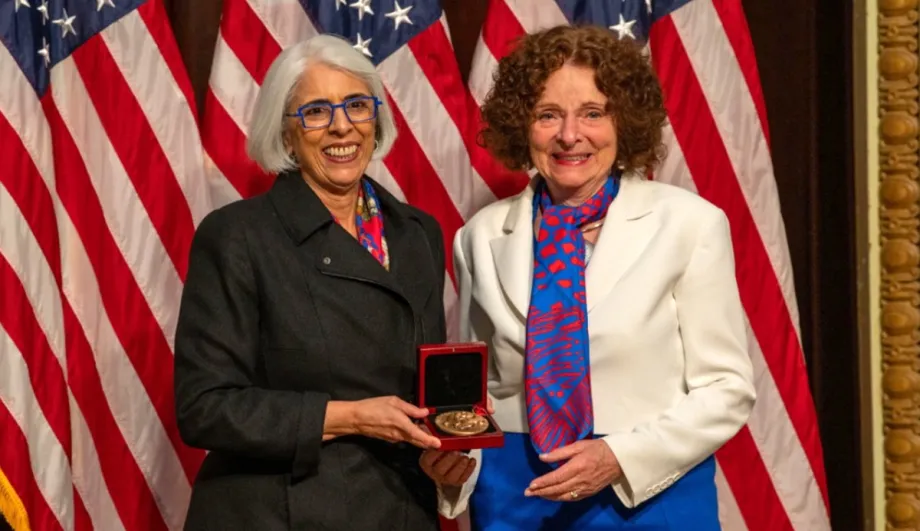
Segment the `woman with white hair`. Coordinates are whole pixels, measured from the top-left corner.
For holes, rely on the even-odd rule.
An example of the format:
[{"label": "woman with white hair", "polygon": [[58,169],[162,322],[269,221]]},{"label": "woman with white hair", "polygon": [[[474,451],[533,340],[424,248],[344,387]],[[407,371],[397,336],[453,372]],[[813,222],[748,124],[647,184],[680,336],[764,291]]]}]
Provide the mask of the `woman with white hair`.
[{"label": "woman with white hair", "polygon": [[441,231],[432,217],[396,199],[364,173],[371,159],[385,156],[397,135],[381,82],[371,63],[341,38],[321,35],[283,51],[271,66],[255,104],[248,146],[250,157],[266,170],[279,175],[268,193],[218,209],[203,220],[194,237],[175,341],[175,401],[180,433],[186,444],[209,451],[194,485],[185,529],[258,530],[437,530],[436,488],[417,466],[422,449],[438,448],[440,442],[413,423],[428,412],[415,406],[416,346],[446,340],[442,301],[445,257]]}]

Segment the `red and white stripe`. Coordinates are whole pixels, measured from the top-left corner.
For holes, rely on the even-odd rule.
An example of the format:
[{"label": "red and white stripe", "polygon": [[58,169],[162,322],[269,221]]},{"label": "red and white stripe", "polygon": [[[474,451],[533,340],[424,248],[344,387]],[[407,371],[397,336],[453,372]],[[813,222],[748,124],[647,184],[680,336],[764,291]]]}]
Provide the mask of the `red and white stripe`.
[{"label": "red and white stripe", "polygon": [[[770,155],[765,108],[750,38],[740,3],[736,0],[693,0],[652,26],[650,41],[653,64],[665,89],[670,124],[664,133],[669,155],[654,177],[695,191],[724,210],[729,217],[737,263],[736,272],[748,320],[749,349],[754,365],[758,399],[748,425],[717,454],[719,465],[720,514],[726,530],[830,530],[825,476],[816,416],[809,389],[800,338],[790,259]],[[569,23],[554,0],[491,0],[476,52],[469,83],[471,94],[480,104],[490,88],[492,72],[515,38],[538,29]]]},{"label": "red and white stripe", "polygon": [[52,67],[50,90],[39,100],[6,48],[0,45],[0,157],[10,169],[0,172],[0,326],[0,432],[10,435],[0,447],[0,468],[23,501],[32,529],[181,529],[193,480],[204,454],[181,443],[175,423],[172,389],[172,340],[191,239],[196,224],[212,208],[189,83],[160,0],[151,0],[80,46],[72,56]]}]

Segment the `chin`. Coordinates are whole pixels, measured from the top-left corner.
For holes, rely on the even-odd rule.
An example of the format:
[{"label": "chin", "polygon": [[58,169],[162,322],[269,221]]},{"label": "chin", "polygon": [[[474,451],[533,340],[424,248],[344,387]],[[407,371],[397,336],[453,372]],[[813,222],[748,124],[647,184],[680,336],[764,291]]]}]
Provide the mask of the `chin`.
[{"label": "chin", "polygon": [[597,172],[586,172],[580,169],[577,171],[555,171],[546,176],[547,180],[557,187],[563,189],[573,190],[578,189],[595,180]]},{"label": "chin", "polygon": [[329,180],[337,186],[339,187],[346,188],[352,186],[362,178],[364,171],[358,168],[352,169],[339,169],[335,171],[327,173]]}]

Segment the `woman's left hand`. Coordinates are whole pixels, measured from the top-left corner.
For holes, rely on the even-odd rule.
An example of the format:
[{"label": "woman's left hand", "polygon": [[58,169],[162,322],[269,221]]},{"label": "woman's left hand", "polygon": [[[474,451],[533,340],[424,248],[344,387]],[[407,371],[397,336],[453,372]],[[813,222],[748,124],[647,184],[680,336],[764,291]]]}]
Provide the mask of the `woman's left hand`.
[{"label": "woman's left hand", "polygon": [[555,470],[534,480],[525,491],[525,496],[537,496],[556,501],[577,501],[593,495],[610,485],[622,475],[618,461],[607,443],[602,440],[583,440],[555,450],[542,456],[541,460],[548,463],[566,461]]}]

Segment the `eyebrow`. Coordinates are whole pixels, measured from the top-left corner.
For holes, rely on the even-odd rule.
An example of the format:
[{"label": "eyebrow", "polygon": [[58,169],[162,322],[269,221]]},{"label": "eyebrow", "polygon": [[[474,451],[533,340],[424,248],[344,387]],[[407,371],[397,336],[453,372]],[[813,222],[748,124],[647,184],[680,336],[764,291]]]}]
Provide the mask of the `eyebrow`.
[{"label": "eyebrow", "polygon": [[[307,102],[301,105],[307,105],[328,103],[332,103],[331,100],[324,98],[316,99]],[[370,97],[370,94],[362,93],[353,93],[344,97],[342,101],[357,97]]]},{"label": "eyebrow", "polygon": [[[579,108],[583,108],[591,106],[605,107],[607,103],[603,103],[598,101],[589,101],[580,105]],[[547,102],[535,106],[535,109],[549,108],[553,107],[560,108],[559,104]]]}]

